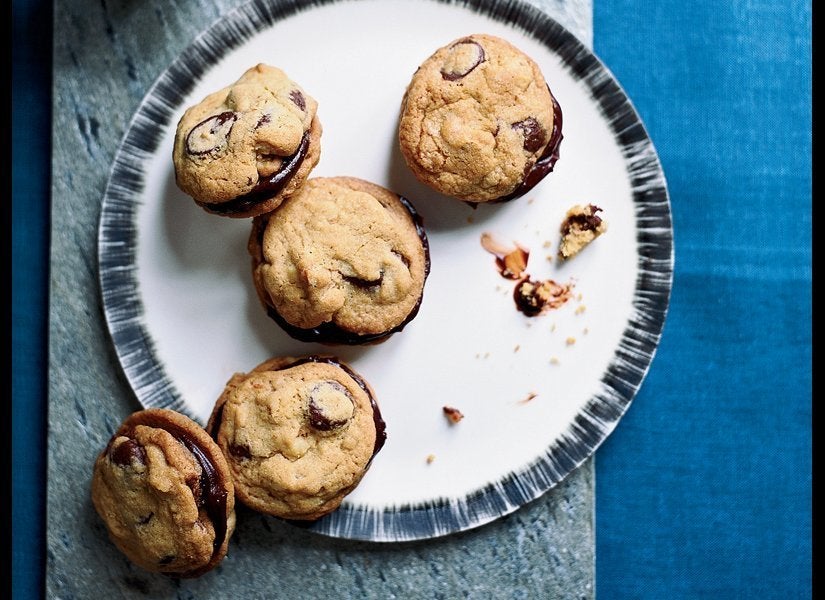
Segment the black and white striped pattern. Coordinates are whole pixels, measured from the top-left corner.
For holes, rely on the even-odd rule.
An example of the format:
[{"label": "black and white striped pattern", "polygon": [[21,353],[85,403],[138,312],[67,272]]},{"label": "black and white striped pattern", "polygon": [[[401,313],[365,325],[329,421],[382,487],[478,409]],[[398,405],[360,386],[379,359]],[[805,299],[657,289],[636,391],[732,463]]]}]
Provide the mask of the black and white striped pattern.
[{"label": "black and white striped pattern", "polygon": [[[614,357],[601,381],[600,391],[589,400],[566,432],[525,470],[511,473],[462,499],[450,499],[388,509],[373,509],[346,504],[326,518],[301,526],[329,536],[378,541],[399,541],[434,537],[478,526],[511,512],[550,489],[586,460],[613,430],[639,388],[656,351],[669,303],[674,258],[671,215],[665,179],[655,150],[640,119],[623,90],[603,64],[579,40],[551,18],[520,0],[440,0],[514,25],[558,55],[575,78],[585,84],[608,121],[623,152],[632,187],[638,235],[638,277],[635,288],[634,314],[628,323]],[[99,265],[102,296],[108,325],[121,365],[142,405],[174,409],[192,415],[158,360],[143,317],[136,271],[136,215],[144,182],[144,162],[157,150],[162,133],[196,82],[226,51],[237,47],[259,32],[299,11],[339,0],[254,0],[226,16],[198,37],[154,84],[137,111],[116,156],[104,198],[99,233]]]}]

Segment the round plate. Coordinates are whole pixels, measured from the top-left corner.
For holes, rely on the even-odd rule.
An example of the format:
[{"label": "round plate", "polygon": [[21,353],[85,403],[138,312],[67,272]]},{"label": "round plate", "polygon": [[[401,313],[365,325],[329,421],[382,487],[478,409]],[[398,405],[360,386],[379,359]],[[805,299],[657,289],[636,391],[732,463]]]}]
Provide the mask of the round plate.
[{"label": "round plate", "polygon": [[[373,384],[387,426],[388,440],[360,485],[337,511],[306,527],[329,536],[379,541],[430,538],[478,526],[511,512],[551,488],[589,457],[615,427],[642,383],[658,344],[668,306],[674,261],[669,197],[658,158],[636,111],[610,72],[578,39],[540,11],[522,2],[381,0],[300,3],[255,1],[227,15],[199,36],[159,78],[139,107],[116,156],[103,202],[99,236],[99,265],[105,316],[123,369],[142,406],[178,409],[204,423],[229,377],[274,356],[333,352]],[[294,341],[266,316],[253,288],[246,244],[251,222],[208,214],[176,188],[171,153],[175,125],[185,109],[260,61],[278,66],[318,101],[323,130],[321,159],[312,176],[352,175],[383,185],[410,199],[424,219],[430,242],[432,267],[419,314],[405,329],[382,344],[364,347],[328,347]],[[506,38],[537,61],[564,112],[563,138],[555,171],[524,197],[502,204],[471,206],[436,194],[413,179],[397,148],[396,134],[401,98],[413,72],[436,48],[464,35],[484,32]],[[513,281],[502,278],[480,241],[482,233],[529,250],[529,276],[574,285],[571,300],[536,318],[516,310]],[[581,203],[597,204],[610,229],[571,260],[561,263],[554,258],[566,209]],[[446,405],[460,410],[465,418],[452,425],[442,410]]]}]

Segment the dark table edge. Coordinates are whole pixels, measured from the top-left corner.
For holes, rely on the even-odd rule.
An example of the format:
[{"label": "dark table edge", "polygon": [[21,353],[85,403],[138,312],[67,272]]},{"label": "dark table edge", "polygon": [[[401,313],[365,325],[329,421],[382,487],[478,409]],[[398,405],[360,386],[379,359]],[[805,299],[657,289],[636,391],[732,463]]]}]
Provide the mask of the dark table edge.
[{"label": "dark table edge", "polygon": [[13,598],[37,598],[45,595],[45,504],[47,407],[49,249],[50,229],[51,92],[53,7],[51,2],[40,0],[14,0],[12,6],[12,211],[12,392],[11,417],[12,463],[11,534],[12,577],[5,578]]}]

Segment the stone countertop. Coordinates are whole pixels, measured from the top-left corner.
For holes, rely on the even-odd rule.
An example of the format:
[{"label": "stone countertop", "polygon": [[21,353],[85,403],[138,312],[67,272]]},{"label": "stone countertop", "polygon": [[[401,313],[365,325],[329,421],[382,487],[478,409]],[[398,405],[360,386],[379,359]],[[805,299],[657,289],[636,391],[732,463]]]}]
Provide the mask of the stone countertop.
[{"label": "stone countertop", "polygon": [[[133,114],[154,81],[199,32],[243,2],[235,0],[197,0],[193,2],[108,0],[93,4],[55,0],[54,7],[53,128],[49,353],[49,418],[46,593],[48,598],[257,598],[274,597],[343,598],[492,598],[595,598],[594,533],[594,474],[592,458],[551,491],[512,514],[479,528],[432,540],[389,544],[366,543],[323,537],[241,508],[229,554],[219,567],[196,580],[179,580],[148,573],[130,564],[112,545],[90,502],[90,483],[93,461],[119,423],[140,407],[121,370],[106,327],[98,285],[97,232],[101,202],[114,155]],[[531,0],[587,43],[592,46],[592,4],[590,0]]]}]

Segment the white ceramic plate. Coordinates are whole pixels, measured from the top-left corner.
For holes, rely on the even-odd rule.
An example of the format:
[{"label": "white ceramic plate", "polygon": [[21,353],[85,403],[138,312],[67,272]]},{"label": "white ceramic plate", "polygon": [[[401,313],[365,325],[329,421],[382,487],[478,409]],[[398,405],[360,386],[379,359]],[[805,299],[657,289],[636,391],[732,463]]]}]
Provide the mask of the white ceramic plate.
[{"label": "white ceramic plate", "polygon": [[[335,352],[373,385],[387,426],[388,440],[361,484],[338,511],[308,526],[330,536],[382,541],[428,538],[478,526],[512,511],[551,488],[585,460],[612,431],[641,384],[657,347],[669,299],[674,255],[669,200],[657,155],[635,110],[616,81],[596,57],[558,23],[522,2],[377,0],[317,2],[309,8],[293,1],[256,1],[226,16],[204,33],[163,73],[142,102],[117,154],[103,202],[99,241],[100,278],[108,326],[124,371],[142,405],[178,409],[204,423],[228,378],[272,356]],[[268,319],[253,290],[246,244],[251,222],[209,215],[176,188],[171,157],[174,128],[185,108],[236,79],[258,61],[278,66],[319,101],[319,116],[324,126],[321,160],[312,176],[352,175],[379,183],[410,199],[424,219],[430,242],[432,266],[419,315],[401,332],[376,346],[332,348],[294,341]],[[481,31],[509,39],[538,62],[563,111],[563,140],[555,170],[522,199],[476,208],[435,194],[412,178],[397,149],[396,130],[400,101],[412,73],[433,50],[456,38]],[[545,315],[529,318],[517,311],[511,294],[515,283],[502,278],[479,241],[483,232],[530,249],[529,275],[575,285],[572,300]],[[609,224],[609,231],[566,264],[545,258],[555,253],[564,212],[576,203],[595,203]],[[452,426],[441,411],[445,404],[459,409],[466,418]]]}]

